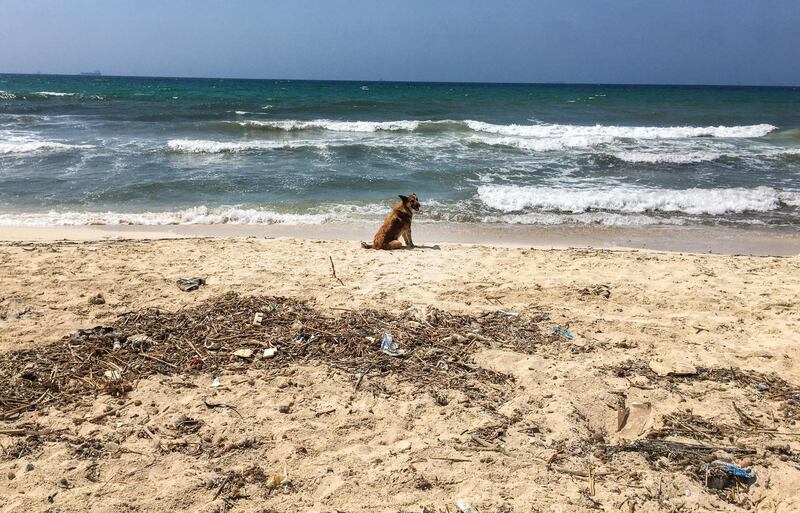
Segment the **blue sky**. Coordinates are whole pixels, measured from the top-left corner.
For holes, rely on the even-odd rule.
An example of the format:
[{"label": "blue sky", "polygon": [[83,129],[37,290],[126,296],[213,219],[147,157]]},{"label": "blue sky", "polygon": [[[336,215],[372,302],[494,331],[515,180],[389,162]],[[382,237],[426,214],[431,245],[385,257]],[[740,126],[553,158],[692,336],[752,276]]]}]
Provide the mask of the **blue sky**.
[{"label": "blue sky", "polygon": [[532,82],[652,83],[800,85],[800,0],[447,0],[215,0],[66,0],[0,0],[0,72],[72,73],[100,68],[105,74],[124,75],[318,79]]}]

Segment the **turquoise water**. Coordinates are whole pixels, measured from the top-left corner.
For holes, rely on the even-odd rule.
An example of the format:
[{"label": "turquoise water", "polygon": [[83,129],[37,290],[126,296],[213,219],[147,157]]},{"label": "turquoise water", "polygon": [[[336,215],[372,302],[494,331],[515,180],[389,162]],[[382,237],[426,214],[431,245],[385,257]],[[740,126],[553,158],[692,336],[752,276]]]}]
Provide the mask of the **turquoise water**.
[{"label": "turquoise water", "polygon": [[424,205],[420,222],[438,221],[529,224],[680,225],[715,224],[795,229],[800,223],[800,88],[581,85],[528,85],[189,79],[15,75],[0,75],[0,224],[322,223],[335,220],[378,220],[398,193],[418,193]]}]

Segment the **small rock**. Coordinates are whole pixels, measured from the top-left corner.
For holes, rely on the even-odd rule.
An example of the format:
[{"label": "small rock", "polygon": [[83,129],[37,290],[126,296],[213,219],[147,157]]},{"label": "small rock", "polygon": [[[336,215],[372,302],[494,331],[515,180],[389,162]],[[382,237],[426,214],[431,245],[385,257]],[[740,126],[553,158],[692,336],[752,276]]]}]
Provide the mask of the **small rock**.
[{"label": "small rock", "polygon": [[400,452],[404,452],[409,450],[412,446],[411,442],[407,440],[401,440],[397,445],[397,451]]},{"label": "small rock", "polygon": [[269,348],[265,348],[263,352],[263,357],[266,358],[273,358],[277,353],[277,348],[271,347]]},{"label": "small rock", "polygon": [[286,414],[290,413],[291,411],[292,404],[290,403],[285,403],[287,404],[283,404],[278,407],[278,411],[281,413]]},{"label": "small rock", "polygon": [[769,385],[768,385],[764,383],[759,383],[755,385],[755,388],[760,392],[764,392],[770,389]]},{"label": "small rock", "polygon": [[14,472],[9,471],[7,475],[8,479],[11,480],[15,479],[15,477],[16,477]]},{"label": "small rock", "polygon": [[33,471],[34,469],[34,465],[31,463],[27,463],[26,468],[25,466],[25,471],[28,472]]},{"label": "small rock", "polygon": [[88,303],[92,305],[102,305],[106,303],[105,299],[104,299],[103,295],[98,293],[88,299]]},{"label": "small rock", "polygon": [[240,350],[236,350],[233,354],[238,357],[247,359],[252,357],[254,352],[250,349],[238,349]]}]

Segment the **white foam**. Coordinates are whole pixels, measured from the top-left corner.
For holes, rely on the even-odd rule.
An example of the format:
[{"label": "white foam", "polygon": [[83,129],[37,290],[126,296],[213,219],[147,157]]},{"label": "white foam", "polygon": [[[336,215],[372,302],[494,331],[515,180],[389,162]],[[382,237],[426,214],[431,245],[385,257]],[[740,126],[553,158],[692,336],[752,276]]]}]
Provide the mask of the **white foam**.
[{"label": "white foam", "polygon": [[93,145],[68,144],[51,141],[38,141],[25,140],[21,141],[0,141],[0,155],[19,154],[46,151],[63,151],[73,149],[93,148]]},{"label": "white foam", "polygon": [[680,212],[696,215],[703,214],[718,215],[751,211],[765,212],[777,209],[783,204],[794,204],[800,197],[799,193],[781,192],[769,187],[710,189],[687,189],[683,190],[632,188],[565,189],[561,188],[501,185],[483,185],[478,187],[478,198],[488,207],[508,213],[523,212],[528,209],[579,213],[594,210],[604,210],[629,213],[660,212]]},{"label": "white foam", "polygon": [[445,139],[431,139],[419,140],[413,139],[362,137],[355,138],[333,138],[306,140],[263,140],[227,141],[180,139],[168,140],[167,145],[168,149],[175,152],[201,154],[236,153],[288,149],[312,148],[319,150],[328,150],[334,147],[361,146],[373,148],[394,148],[402,147],[416,149],[433,149],[447,147],[453,143]]},{"label": "white foam", "polygon": [[45,91],[42,91],[38,92],[32,93],[38,95],[45,97],[59,97],[74,96],[78,93],[56,92]]},{"label": "white foam", "polygon": [[238,122],[238,124],[244,127],[251,127],[270,128],[280,130],[289,131],[315,129],[343,132],[365,132],[388,131],[413,131],[419,126],[420,122],[407,120],[378,122],[372,121],[340,121],[320,119],[311,121],[289,120],[263,121],[246,121]]},{"label": "white foam", "polygon": [[637,152],[617,152],[610,155],[624,162],[654,164],[664,163],[671,164],[685,164],[705,162],[710,162],[721,158],[722,154],[714,152],[697,152],[675,153],[659,153]]},{"label": "white foam", "polygon": [[16,98],[16,94],[6,91],[0,90],[0,100],[7,100]]},{"label": "white foam", "polygon": [[166,212],[120,213],[116,212],[58,212],[18,214],[0,214],[0,225],[51,226],[95,225],[159,225],[198,224],[204,225],[219,224],[321,224],[327,220],[326,215],[312,214],[289,214],[263,210],[232,207],[209,208],[204,205],[183,210]]},{"label": "white foam", "polygon": [[555,151],[573,148],[587,148],[602,144],[606,144],[613,141],[613,137],[591,137],[576,135],[576,136],[557,138],[543,138],[535,139],[531,138],[509,137],[473,136],[471,141],[494,146],[502,146],[537,152]]},{"label": "white foam", "polygon": [[476,131],[508,136],[522,137],[567,139],[577,137],[597,139],[618,138],[645,139],[674,139],[700,137],[739,138],[750,138],[761,137],[778,128],[768,124],[740,126],[694,127],[690,126],[674,127],[628,126],[614,126],[596,125],[592,126],[549,124],[525,125],[500,125],[471,120],[467,120],[464,124],[472,130]]}]

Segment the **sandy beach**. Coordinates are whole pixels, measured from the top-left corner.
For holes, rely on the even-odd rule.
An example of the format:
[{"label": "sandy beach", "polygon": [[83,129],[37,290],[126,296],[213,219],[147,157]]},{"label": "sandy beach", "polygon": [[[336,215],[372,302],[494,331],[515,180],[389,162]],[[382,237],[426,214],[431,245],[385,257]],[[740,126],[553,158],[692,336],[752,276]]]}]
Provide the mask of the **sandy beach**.
[{"label": "sandy beach", "polygon": [[[320,240],[304,237],[133,238],[133,233],[54,230],[61,237],[84,240],[50,241],[45,232],[6,231],[0,245],[0,350],[4,352],[4,373],[13,383],[9,387],[26,387],[24,375],[7,376],[13,362],[48,347],[64,347],[64,338],[79,329],[111,324],[152,307],[167,312],[202,310],[204,303],[232,291],[242,296],[283,296],[305,302],[326,319],[370,308],[407,319],[427,319],[432,307],[450,315],[471,315],[478,333],[462,354],[471,367],[508,376],[489,403],[444,385],[435,391],[402,377],[403,357],[396,361],[397,372],[356,374],[311,358],[297,361],[255,359],[234,364],[217,373],[174,368],[133,382],[124,398],[101,392],[83,394],[64,403],[46,401],[6,417],[0,439],[5,455],[0,463],[0,505],[4,511],[456,511],[456,500],[465,499],[478,511],[795,511],[800,508],[800,426],[797,423],[800,349],[795,344],[800,325],[800,256],[734,256],[629,249],[537,249],[520,245],[429,243],[409,251],[362,251],[355,240]],[[536,322],[542,337],[526,352],[479,333],[486,313],[509,316],[509,322]],[[702,473],[708,460],[752,466],[758,481],[717,490],[706,487]],[[177,278],[203,277],[207,283],[194,292],[183,292],[176,285]],[[267,487],[253,473],[286,475],[290,482]],[[174,430],[175,418],[199,420],[199,429]],[[662,444],[681,443],[700,448],[688,455]],[[11,411],[10,397],[2,397],[4,412]],[[576,338],[551,333],[559,326]],[[103,304],[90,304],[91,297],[102,294]],[[209,409],[208,402],[232,406]]]}]

